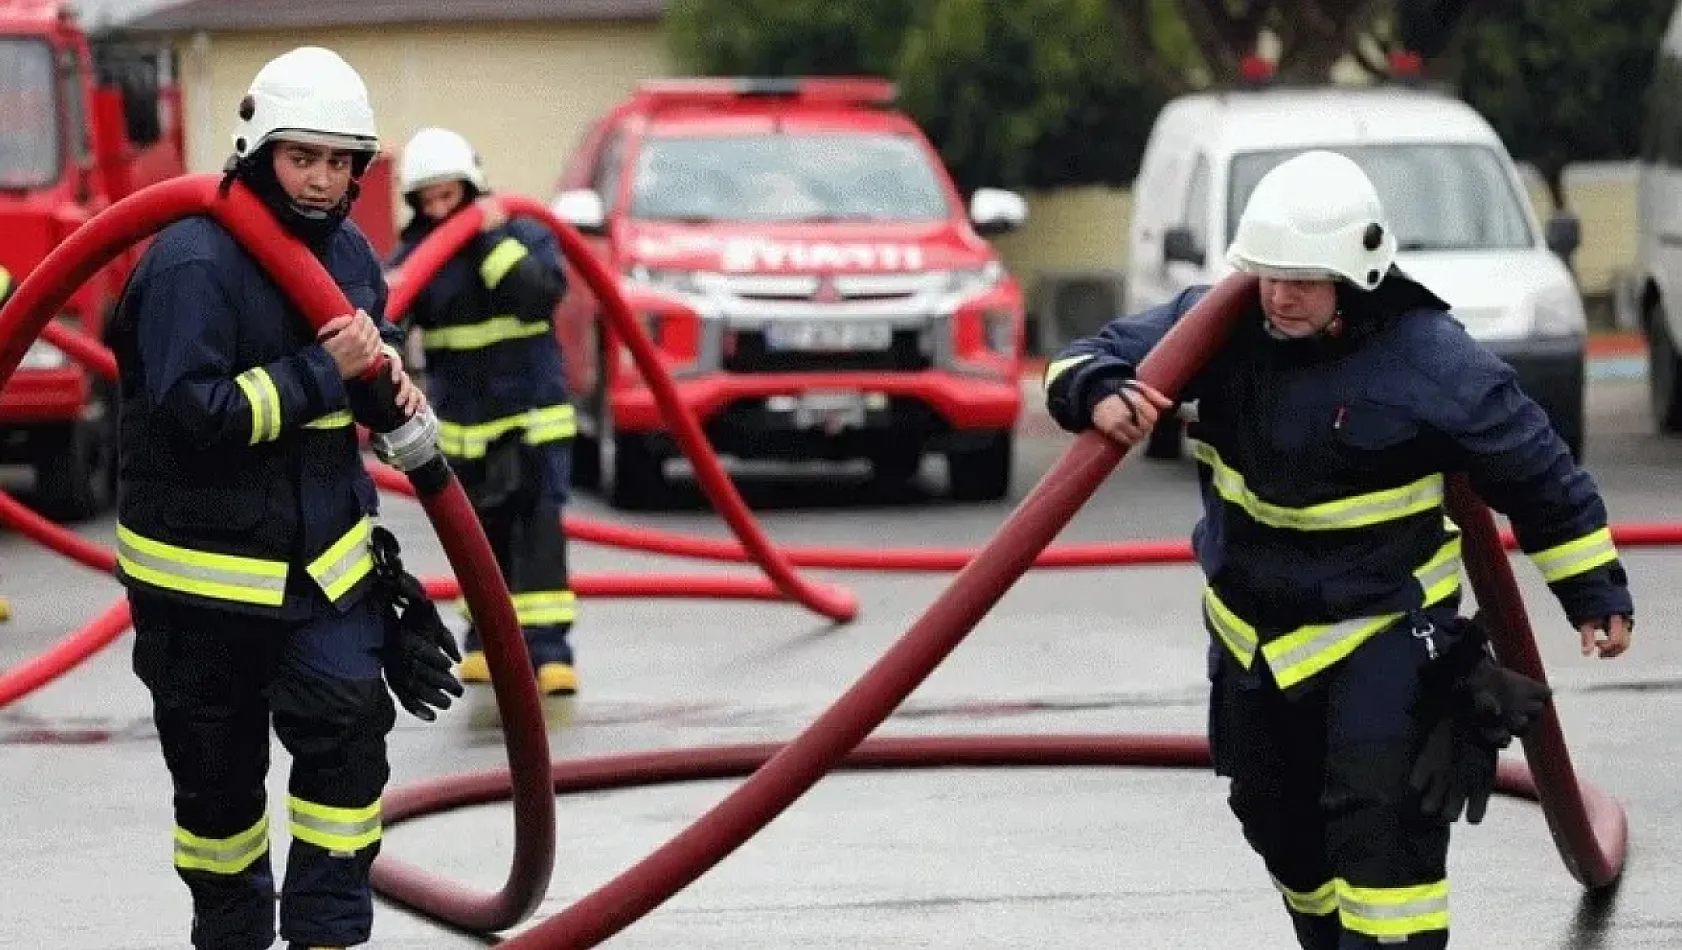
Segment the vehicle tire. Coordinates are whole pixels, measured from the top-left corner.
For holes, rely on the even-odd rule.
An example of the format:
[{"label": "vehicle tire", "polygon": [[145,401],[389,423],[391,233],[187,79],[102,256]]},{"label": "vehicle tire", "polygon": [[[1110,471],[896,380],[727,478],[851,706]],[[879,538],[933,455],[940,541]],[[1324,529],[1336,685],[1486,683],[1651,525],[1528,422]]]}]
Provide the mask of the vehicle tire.
[{"label": "vehicle tire", "polygon": [[1662,303],[1654,303],[1647,316],[1648,382],[1651,417],[1656,430],[1661,433],[1682,432],[1682,357],[1678,357],[1675,342],[1671,337],[1665,312]]},{"label": "vehicle tire", "polygon": [[60,427],[43,436],[35,466],[37,504],[41,514],[58,521],[68,523],[84,522],[104,513],[114,503],[117,477],[117,436],[116,413],[105,393],[97,391],[90,409],[83,419]]},{"label": "vehicle tire", "polygon": [[1011,431],[994,433],[983,447],[974,450],[947,453],[948,477],[952,499],[966,502],[999,500],[1009,493],[1014,457],[1014,437]]},{"label": "vehicle tire", "polygon": [[1176,415],[1163,415],[1148,436],[1143,447],[1143,453],[1148,458],[1162,460],[1179,460],[1183,455],[1183,442],[1184,422]]},{"label": "vehicle tire", "polygon": [[872,481],[882,485],[901,485],[910,481],[918,475],[921,468],[923,452],[920,446],[897,446],[880,449],[872,453],[869,457]]},{"label": "vehicle tire", "polygon": [[602,475],[601,466],[601,444],[599,438],[579,432],[574,438],[572,446],[571,469],[571,482],[573,489],[594,490],[600,487]]},{"label": "vehicle tire", "polygon": [[612,446],[611,484],[609,490],[609,502],[613,507],[625,510],[646,510],[662,507],[669,502],[671,491],[670,485],[665,477],[661,460],[652,449],[646,437],[635,433],[614,433],[611,438]]}]

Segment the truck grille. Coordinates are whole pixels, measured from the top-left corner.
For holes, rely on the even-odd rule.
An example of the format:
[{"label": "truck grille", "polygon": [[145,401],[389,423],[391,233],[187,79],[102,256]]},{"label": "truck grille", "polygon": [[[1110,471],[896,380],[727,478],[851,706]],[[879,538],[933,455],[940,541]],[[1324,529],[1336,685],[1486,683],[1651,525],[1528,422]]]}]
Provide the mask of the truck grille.
[{"label": "truck grille", "polygon": [[764,334],[758,329],[737,329],[724,331],[734,337],[734,346],[727,339],[721,365],[725,371],[739,373],[821,372],[832,371],[912,371],[928,369],[932,366],[931,357],[923,351],[922,338],[925,331],[905,328],[893,330],[891,346],[885,350],[862,352],[776,352],[767,349]]}]

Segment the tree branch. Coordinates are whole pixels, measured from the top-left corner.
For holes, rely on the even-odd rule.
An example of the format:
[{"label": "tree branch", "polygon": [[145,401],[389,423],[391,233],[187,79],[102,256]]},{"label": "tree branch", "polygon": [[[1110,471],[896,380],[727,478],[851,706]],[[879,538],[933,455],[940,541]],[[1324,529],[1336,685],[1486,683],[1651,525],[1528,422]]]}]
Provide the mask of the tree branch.
[{"label": "tree branch", "polygon": [[1124,51],[1131,53],[1128,58],[1138,64],[1145,79],[1169,94],[1178,94],[1192,90],[1194,84],[1182,71],[1165,60],[1156,48],[1150,19],[1149,0],[1109,0],[1106,4],[1116,41]]},{"label": "tree branch", "polygon": [[1242,57],[1249,52],[1249,45],[1233,41],[1237,26],[1225,9],[1215,10],[1212,0],[1177,0],[1176,4],[1188,29],[1211,68],[1211,72],[1222,78],[1229,78],[1236,75]]}]

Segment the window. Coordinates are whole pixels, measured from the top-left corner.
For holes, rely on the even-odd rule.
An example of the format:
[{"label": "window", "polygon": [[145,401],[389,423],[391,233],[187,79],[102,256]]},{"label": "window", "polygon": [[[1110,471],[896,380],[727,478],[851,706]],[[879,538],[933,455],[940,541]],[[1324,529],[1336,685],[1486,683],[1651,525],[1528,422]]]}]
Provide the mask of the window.
[{"label": "window", "polygon": [[60,152],[57,88],[51,49],[45,42],[33,39],[0,37],[0,189],[38,188],[52,184],[59,176]]},{"label": "window", "polygon": [[[1535,241],[1518,192],[1509,179],[1503,159],[1490,148],[1476,144],[1420,142],[1375,144],[1331,149],[1354,159],[1374,183],[1402,251],[1438,251],[1530,247]],[[1303,150],[1291,149],[1240,153],[1232,159],[1228,204],[1228,233],[1232,233],[1256,184],[1270,169]]]},{"label": "window", "polygon": [[631,214],[639,219],[697,221],[932,221],[948,219],[952,211],[939,174],[919,142],[908,135],[850,133],[656,137],[645,138],[636,162]]}]

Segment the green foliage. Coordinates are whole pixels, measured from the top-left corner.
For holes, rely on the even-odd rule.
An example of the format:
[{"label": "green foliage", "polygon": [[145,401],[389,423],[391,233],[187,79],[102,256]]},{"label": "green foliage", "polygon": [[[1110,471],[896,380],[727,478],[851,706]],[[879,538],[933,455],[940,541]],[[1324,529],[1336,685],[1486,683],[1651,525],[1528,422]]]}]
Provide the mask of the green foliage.
[{"label": "green foliage", "polygon": [[1557,203],[1560,171],[1570,161],[1631,159],[1639,149],[1658,43],[1674,0],[1510,0],[1469,26],[1458,39],[1460,65],[1459,94],[1488,118],[1517,158],[1533,162],[1550,183]]},{"label": "green foliage", "polygon": [[668,11],[668,29],[676,59],[700,75],[776,75],[865,73],[888,76],[899,85],[902,106],[926,131],[964,191],[983,185],[1030,188],[1099,183],[1126,185],[1134,177],[1150,123],[1164,98],[1140,82],[1123,57],[1103,0],[917,0],[676,0]]}]

